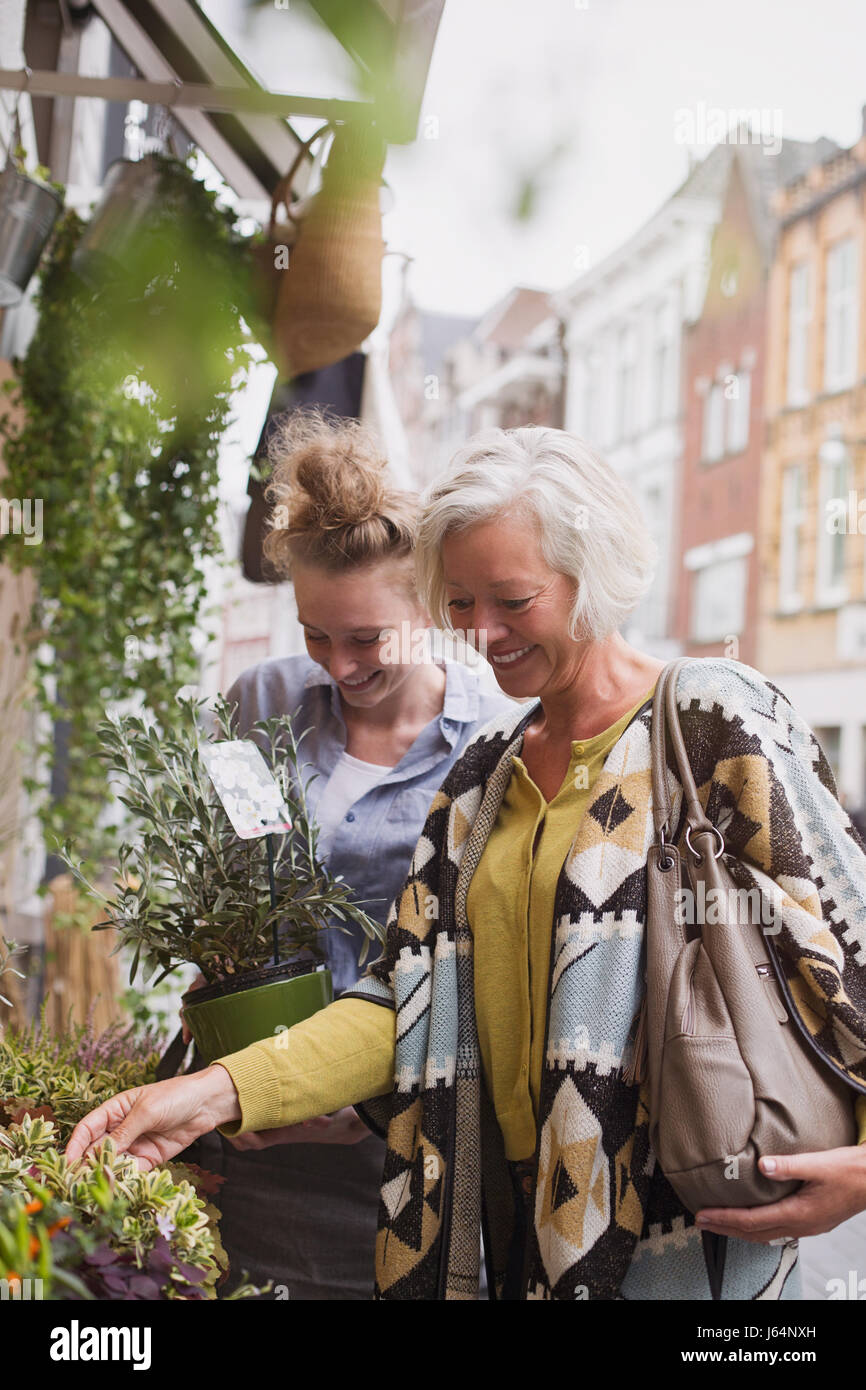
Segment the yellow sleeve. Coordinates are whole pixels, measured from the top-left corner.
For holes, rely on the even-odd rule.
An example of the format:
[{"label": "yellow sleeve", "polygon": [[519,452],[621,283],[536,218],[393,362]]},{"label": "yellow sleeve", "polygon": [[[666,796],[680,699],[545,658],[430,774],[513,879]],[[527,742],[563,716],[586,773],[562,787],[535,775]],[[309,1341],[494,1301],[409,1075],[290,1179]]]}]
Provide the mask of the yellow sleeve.
[{"label": "yellow sleeve", "polygon": [[858,1094],[855,1106],[855,1115],[858,1127],[858,1137],[857,1142],[862,1143],[866,1142],[866,1095]]},{"label": "yellow sleeve", "polygon": [[216,1061],[228,1071],[240,1096],[241,1120],[218,1128],[228,1139],[240,1133],[292,1125],[390,1091],[394,1085],[396,1016],[392,1008],[359,998],[339,999],[293,1027]]}]

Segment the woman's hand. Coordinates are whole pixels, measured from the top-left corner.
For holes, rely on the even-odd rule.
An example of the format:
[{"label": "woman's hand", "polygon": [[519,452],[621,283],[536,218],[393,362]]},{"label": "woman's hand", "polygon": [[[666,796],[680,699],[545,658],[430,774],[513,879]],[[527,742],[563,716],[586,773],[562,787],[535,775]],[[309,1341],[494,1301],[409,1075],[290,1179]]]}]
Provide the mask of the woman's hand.
[{"label": "woman's hand", "polygon": [[696,1221],[700,1229],[757,1243],[817,1235],[828,1231],[866,1208],[866,1144],[821,1152],[760,1158],[759,1166],[762,1173],[777,1181],[802,1180],[803,1184],[795,1193],[769,1205],[749,1208],[706,1208],[696,1214]]},{"label": "woman's hand", "polygon": [[242,1119],[237,1092],[228,1071],[217,1062],[201,1071],[188,1075],[134,1088],[116,1095],[84,1117],[74,1129],[66,1149],[66,1156],[70,1163],[92,1149],[109,1134],[120,1152],[127,1152],[139,1159],[139,1166],[146,1170],[168,1161],[202,1135],[219,1126]]},{"label": "woman's hand", "polygon": [[357,1143],[369,1136],[370,1131],[351,1105],[331,1114],[322,1116],[297,1124],[274,1129],[243,1133],[228,1139],[237,1150],[254,1150],[292,1143],[324,1143],[349,1145]]}]

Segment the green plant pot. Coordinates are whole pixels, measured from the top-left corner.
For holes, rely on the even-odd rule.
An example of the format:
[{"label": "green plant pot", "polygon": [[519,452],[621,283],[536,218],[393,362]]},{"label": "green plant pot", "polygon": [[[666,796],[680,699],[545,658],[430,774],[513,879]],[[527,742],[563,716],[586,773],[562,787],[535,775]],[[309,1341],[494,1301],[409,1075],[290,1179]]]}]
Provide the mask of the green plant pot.
[{"label": "green plant pot", "polygon": [[327,968],[310,969],[309,963],[300,966],[296,963],[250,971],[238,977],[186,993],[183,997],[184,1014],[199,1052],[208,1064],[218,1058],[240,1050],[252,1043],[271,1037],[310,1016],[331,1002],[333,998],[332,976]]}]

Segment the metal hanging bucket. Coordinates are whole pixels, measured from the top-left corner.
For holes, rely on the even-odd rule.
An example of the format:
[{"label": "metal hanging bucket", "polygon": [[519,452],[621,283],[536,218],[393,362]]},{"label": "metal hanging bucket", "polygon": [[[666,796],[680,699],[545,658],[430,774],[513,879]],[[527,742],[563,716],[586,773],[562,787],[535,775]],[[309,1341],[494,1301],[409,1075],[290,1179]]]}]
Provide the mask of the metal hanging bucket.
[{"label": "metal hanging bucket", "polygon": [[0,175],[0,308],[12,307],[20,302],[38,264],[63,205],[62,200],[56,191],[17,172],[12,168],[7,168]]},{"label": "metal hanging bucket", "polygon": [[143,226],[150,220],[153,209],[163,198],[163,173],[156,161],[147,155],[139,160],[118,159],[111,164],[105,174],[100,201],[71,258],[71,269],[94,289],[121,277],[130,247],[134,246]]}]

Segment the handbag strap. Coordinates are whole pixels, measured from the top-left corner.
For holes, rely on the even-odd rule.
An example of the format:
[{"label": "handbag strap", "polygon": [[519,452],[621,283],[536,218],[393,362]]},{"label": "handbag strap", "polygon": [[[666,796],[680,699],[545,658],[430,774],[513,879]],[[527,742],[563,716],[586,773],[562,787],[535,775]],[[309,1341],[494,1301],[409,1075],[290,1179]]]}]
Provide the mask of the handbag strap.
[{"label": "handbag strap", "polygon": [[[659,676],[654,694],[651,733],[652,794],[654,827],[659,841],[663,842],[665,829],[674,830],[669,824],[673,811],[667,775],[666,737],[669,733],[687,808],[687,819],[693,831],[712,830],[720,834],[707,817],[699,801],[693,773],[681,728],[676,698],[677,679],[688,658],[677,658],[665,666]],[[704,1230],[701,1234],[703,1256],[712,1300],[721,1300],[728,1238]],[[642,1017],[646,1020],[646,1000],[642,1004]]]},{"label": "handbag strap", "polygon": [[665,831],[674,829],[668,825],[673,811],[667,775],[666,735],[669,735],[686,804],[688,822],[693,832],[720,833],[707,816],[700,803],[687,749],[681,727],[676,697],[677,681],[681,670],[689,658],[677,658],[666,666],[660,674],[654,695],[651,734],[651,751],[653,806],[653,817],[656,834],[661,840]]}]

